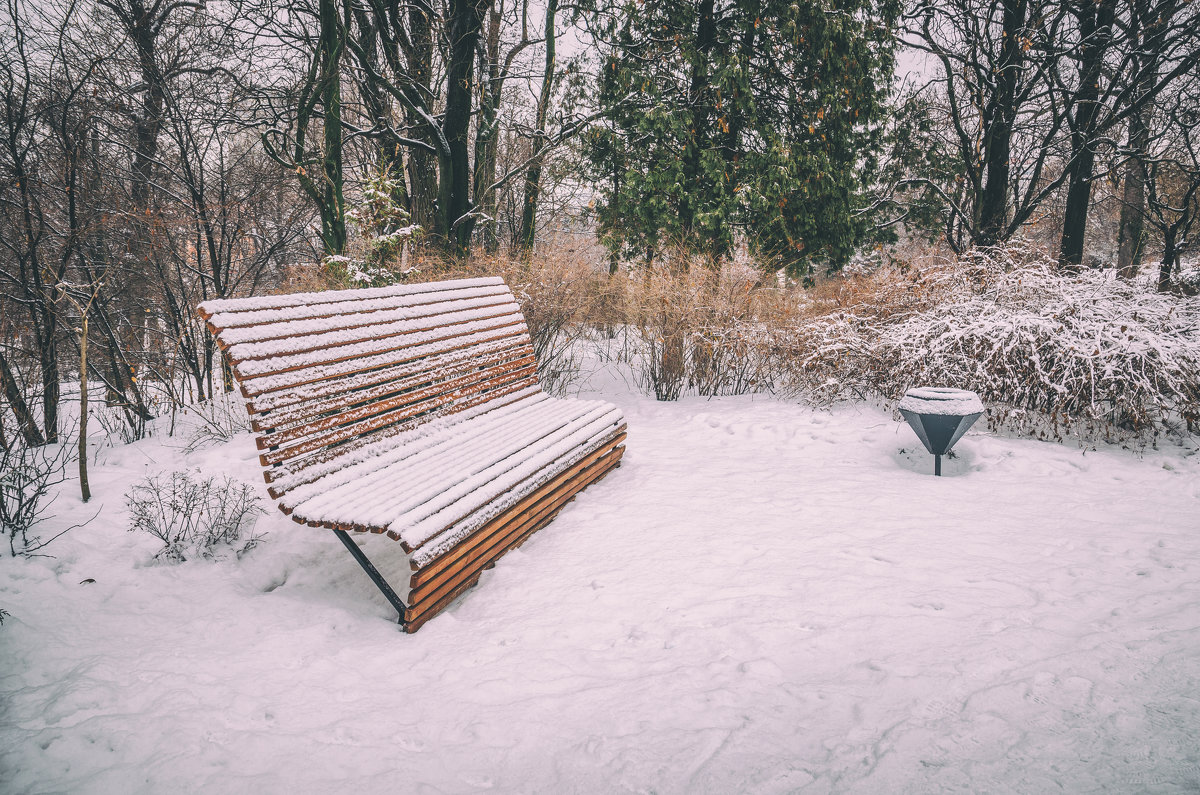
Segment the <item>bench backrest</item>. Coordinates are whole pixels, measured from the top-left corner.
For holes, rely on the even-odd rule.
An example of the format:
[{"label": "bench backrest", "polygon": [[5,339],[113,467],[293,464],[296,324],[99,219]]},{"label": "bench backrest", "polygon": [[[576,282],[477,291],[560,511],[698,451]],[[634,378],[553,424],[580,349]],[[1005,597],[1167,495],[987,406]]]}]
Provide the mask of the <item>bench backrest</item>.
[{"label": "bench backrest", "polygon": [[515,297],[500,278],[481,278],[389,287],[209,301],[198,308],[229,359],[251,414],[267,482],[274,498],[340,467],[348,455],[402,431],[443,416],[517,398],[537,388],[536,364],[528,331]]}]

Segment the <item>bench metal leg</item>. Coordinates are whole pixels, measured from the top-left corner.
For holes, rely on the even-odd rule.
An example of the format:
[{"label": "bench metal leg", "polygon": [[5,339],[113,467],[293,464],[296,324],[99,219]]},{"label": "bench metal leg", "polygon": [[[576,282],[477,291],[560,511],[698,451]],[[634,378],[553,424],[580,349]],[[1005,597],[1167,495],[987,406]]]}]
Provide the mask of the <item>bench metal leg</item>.
[{"label": "bench metal leg", "polygon": [[405,611],[407,607],[400,599],[395,592],[366,556],[362,550],[349,535],[345,530],[333,530],[335,534],[398,613],[398,623],[403,624]]}]

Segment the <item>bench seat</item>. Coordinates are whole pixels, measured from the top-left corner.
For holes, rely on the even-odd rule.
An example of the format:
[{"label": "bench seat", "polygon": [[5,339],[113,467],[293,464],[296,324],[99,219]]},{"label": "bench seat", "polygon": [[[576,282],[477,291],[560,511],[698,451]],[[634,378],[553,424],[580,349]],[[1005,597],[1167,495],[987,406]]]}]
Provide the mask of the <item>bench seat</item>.
[{"label": "bench seat", "polygon": [[[496,278],[384,288],[208,302],[199,308],[229,357],[251,413],[270,493],[296,522],[334,530],[395,607],[406,630],[414,631],[477,580],[480,572],[553,518],[579,491],[617,466],[624,451],[625,425],[619,409],[602,401],[553,398],[538,387],[529,334],[511,292]],[[408,567],[387,583],[346,532],[373,533],[400,542]]]},{"label": "bench seat", "polygon": [[456,415],[362,449],[357,462],[289,492],[279,504],[299,521],[333,525],[354,524],[375,532],[384,532],[418,554],[413,557],[419,565],[444,551],[507,504],[513,504],[617,434],[622,415],[613,405],[598,401],[555,399],[535,389],[512,402],[458,422]]}]

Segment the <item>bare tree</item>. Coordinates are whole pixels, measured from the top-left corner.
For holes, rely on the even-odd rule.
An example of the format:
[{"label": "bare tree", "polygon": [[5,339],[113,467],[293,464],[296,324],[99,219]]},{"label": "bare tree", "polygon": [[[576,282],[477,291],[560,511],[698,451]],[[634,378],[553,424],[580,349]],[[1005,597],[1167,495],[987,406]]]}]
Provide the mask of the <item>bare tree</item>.
[{"label": "bare tree", "polygon": [[[1099,176],[1097,155],[1103,149],[1114,149],[1113,133],[1129,124],[1132,149],[1144,145],[1137,127],[1158,95],[1190,71],[1200,56],[1200,27],[1190,3],[1172,0],[925,0],[906,15],[907,43],[931,56],[939,68],[927,91],[946,110],[945,134],[957,156],[956,170],[950,182],[917,173],[908,179],[938,197],[947,212],[947,240],[953,248],[992,244],[1009,238],[1062,190],[1063,214],[1059,258],[1064,267],[1078,267],[1082,261],[1093,183]],[[1129,184],[1130,201],[1136,204],[1137,182]]]},{"label": "bare tree", "polygon": [[[326,255],[338,255],[344,251],[347,240],[344,189],[342,109],[342,61],[347,42],[348,15],[339,0],[318,0],[315,8],[298,1],[287,6],[287,13],[278,26],[274,5],[266,8],[267,22],[263,24],[267,35],[287,38],[293,47],[292,55],[308,61],[299,85],[285,86],[283,93],[275,92],[270,126],[261,136],[267,154],[280,165],[294,174],[320,215],[322,244]],[[310,139],[316,137],[319,124],[320,145],[311,144]]]},{"label": "bare tree", "polygon": [[45,180],[55,171],[48,161],[38,117],[45,111],[45,95],[39,89],[34,56],[28,33],[34,23],[18,0],[6,0],[3,25],[12,32],[0,42],[0,244],[0,280],[8,306],[23,313],[28,320],[41,383],[42,429],[37,430],[8,356],[0,364],[0,376],[11,404],[18,414],[25,439],[31,443],[58,440],[59,366],[58,348],[61,334],[56,309],[56,285],[62,276],[64,263],[53,255],[53,228],[44,194]]},{"label": "bare tree", "polygon": [[1155,232],[1161,243],[1157,284],[1160,291],[1170,290],[1173,274],[1178,272],[1183,254],[1197,249],[1193,233],[1200,217],[1200,75],[1196,75],[1179,90],[1163,96],[1159,113],[1159,129],[1153,137],[1158,146],[1147,161],[1147,223]]},{"label": "bare tree", "polygon": [[[501,112],[507,98],[511,103],[511,98],[505,93],[520,56],[527,48],[540,42],[529,35],[529,0],[522,0],[510,7],[505,0],[498,0],[489,11],[486,35],[481,38],[479,47],[480,101],[475,139],[474,194],[479,210],[485,249],[493,253],[498,247],[498,209],[496,177],[499,151],[502,137]],[[502,54],[502,34],[506,25],[520,31],[520,37]],[[506,20],[506,14],[516,17],[516,20]],[[511,122],[513,114],[507,119]]]},{"label": "bare tree", "polygon": [[932,57],[940,70],[923,91],[933,101],[927,111],[945,115],[944,131],[950,151],[955,152],[957,174],[947,182],[926,174],[914,174],[908,180],[935,194],[946,209],[946,240],[955,249],[992,245],[1013,236],[1057,186],[1052,167],[1064,118],[1051,90],[1050,68],[1056,55],[1054,39],[1062,25],[1064,10],[1052,0],[927,0],[906,14],[905,30],[909,46]]}]

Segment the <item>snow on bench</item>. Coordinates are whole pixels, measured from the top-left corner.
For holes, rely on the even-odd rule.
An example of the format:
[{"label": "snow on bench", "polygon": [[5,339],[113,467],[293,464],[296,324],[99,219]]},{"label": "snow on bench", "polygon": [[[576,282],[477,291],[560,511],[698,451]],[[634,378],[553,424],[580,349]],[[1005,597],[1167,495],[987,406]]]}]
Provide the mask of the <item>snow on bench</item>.
[{"label": "snow on bench", "polygon": [[[550,521],[577,493],[618,466],[624,450],[625,422],[618,408],[601,401],[554,399],[540,389],[529,331],[510,289],[497,277],[378,288],[208,301],[197,308],[229,359],[248,406],[270,494],[294,521],[333,530],[400,614],[401,625],[412,633],[477,581],[482,571]],[[381,534],[400,543],[407,565],[395,587],[380,575],[348,532]]]}]

